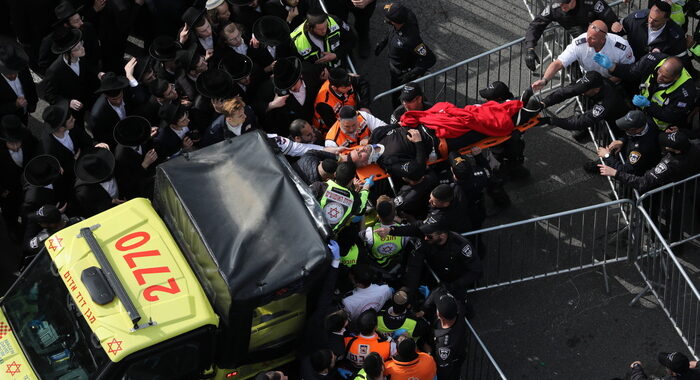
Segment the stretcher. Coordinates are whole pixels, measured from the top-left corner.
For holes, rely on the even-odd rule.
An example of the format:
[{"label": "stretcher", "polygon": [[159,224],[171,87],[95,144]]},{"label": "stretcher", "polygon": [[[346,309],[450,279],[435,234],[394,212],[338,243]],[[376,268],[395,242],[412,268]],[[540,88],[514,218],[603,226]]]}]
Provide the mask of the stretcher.
[{"label": "stretcher", "polygon": [[[371,176],[374,176],[374,181],[385,179],[391,179],[389,174],[377,164],[371,164],[363,167],[357,168],[357,177],[363,181]],[[498,137],[487,137],[473,144],[464,147],[459,150],[459,154],[469,154],[474,147],[478,147],[484,149],[499,145],[511,138],[511,135]],[[439,148],[439,159],[427,162],[429,166],[445,161],[449,154],[447,147],[447,143],[445,139],[440,139]],[[527,123],[517,126],[513,129],[522,133],[539,124],[540,116],[536,115],[530,119]]]}]

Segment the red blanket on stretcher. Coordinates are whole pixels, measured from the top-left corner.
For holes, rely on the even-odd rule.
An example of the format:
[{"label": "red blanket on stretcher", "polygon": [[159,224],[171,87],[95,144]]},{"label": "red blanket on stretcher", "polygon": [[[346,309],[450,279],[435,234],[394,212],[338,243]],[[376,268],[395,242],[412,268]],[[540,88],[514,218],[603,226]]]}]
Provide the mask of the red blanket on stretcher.
[{"label": "red blanket on stretcher", "polygon": [[479,105],[468,105],[463,108],[459,108],[448,102],[439,102],[426,111],[408,111],[401,116],[400,124],[409,127],[421,124],[436,131],[436,137],[441,138],[453,138],[458,137],[471,130],[479,132],[485,135],[498,137],[510,135],[515,126],[511,118],[524,106],[521,100],[512,100],[502,103],[492,101]]}]

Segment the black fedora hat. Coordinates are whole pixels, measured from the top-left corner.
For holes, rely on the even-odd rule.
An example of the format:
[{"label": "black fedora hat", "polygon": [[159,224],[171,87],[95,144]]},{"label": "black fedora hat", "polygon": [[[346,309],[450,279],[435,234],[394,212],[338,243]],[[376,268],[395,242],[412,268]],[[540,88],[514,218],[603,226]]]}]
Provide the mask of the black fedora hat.
[{"label": "black fedora hat", "polygon": [[69,115],[69,105],[68,101],[63,100],[53,105],[49,106],[43,111],[42,116],[43,121],[47,124],[53,129],[56,129],[63,126]]},{"label": "black fedora hat", "polygon": [[273,75],[272,80],[275,87],[282,90],[288,89],[294,86],[301,76],[301,60],[297,57],[289,57],[277,60],[273,68]]},{"label": "black fedora hat", "polygon": [[61,174],[61,167],[59,161],[54,156],[48,155],[39,155],[30,160],[25,167],[24,172],[24,177],[27,183],[33,186],[43,187],[53,183]]},{"label": "black fedora hat", "polygon": [[197,24],[201,22],[202,19],[206,12],[206,10],[200,9],[193,7],[189,7],[184,13],[181,19],[183,22],[187,24],[190,28],[194,28]]},{"label": "black fedora hat", "polygon": [[0,42],[0,73],[7,75],[14,74],[27,67],[29,60],[28,56],[18,43],[4,37]]},{"label": "black fedora hat", "polygon": [[129,81],[126,77],[118,75],[112,72],[106,72],[102,77],[100,81],[100,87],[94,93],[100,93],[119,90],[129,87]]},{"label": "black fedora hat", "polygon": [[214,68],[203,73],[196,80],[196,90],[205,97],[213,99],[230,99],[237,95],[232,77],[229,73],[221,69]]},{"label": "black fedora hat", "polygon": [[171,61],[175,59],[177,51],[183,47],[170,36],[157,36],[153,41],[149,47],[149,53],[151,57],[158,61]]},{"label": "black fedora hat", "polygon": [[79,29],[65,28],[58,28],[54,33],[54,38],[53,42],[51,46],[51,52],[55,54],[62,54],[68,52],[82,40],[82,33]]},{"label": "black fedora hat", "polygon": [[176,54],[175,60],[177,64],[180,68],[186,72],[190,70],[199,60],[200,54],[197,53],[196,48],[196,44],[192,44],[191,48],[179,50]]},{"label": "black fedora hat", "polygon": [[152,70],[153,57],[149,56],[144,56],[140,57],[137,57],[137,61],[133,72],[134,78],[139,82],[141,81],[145,73],[150,69]]},{"label": "black fedora hat", "polygon": [[28,130],[22,123],[20,118],[16,115],[12,114],[7,115],[3,116],[0,122],[0,140],[10,142],[18,142],[23,140],[27,136]]},{"label": "black fedora hat", "polygon": [[161,120],[160,127],[167,127],[168,125],[177,123],[182,117],[186,111],[185,107],[179,103],[165,103],[159,108],[158,115]]},{"label": "black fedora hat", "polygon": [[290,40],[290,31],[287,23],[279,17],[269,15],[265,15],[256,20],[253,26],[253,33],[258,40],[259,41],[269,46],[278,46]]},{"label": "black fedora hat", "polygon": [[139,116],[127,116],[127,117],[119,121],[115,126],[113,134],[115,141],[119,144],[127,146],[138,146],[144,144],[150,137],[151,126],[148,120]]},{"label": "black fedora hat", "polygon": [[75,173],[77,178],[86,183],[92,184],[102,182],[109,179],[112,176],[115,165],[115,159],[112,153],[107,149],[100,148],[79,157],[75,164]]},{"label": "black fedora hat", "polygon": [[243,79],[251,74],[253,67],[252,60],[246,55],[245,55],[232,52],[223,56],[221,61],[218,67],[229,73],[235,81]]},{"label": "black fedora hat", "polygon": [[77,13],[82,9],[84,5],[81,5],[76,8],[68,1],[61,1],[54,9],[54,11],[57,21],[52,24],[54,26],[62,23],[68,20],[72,16]]}]

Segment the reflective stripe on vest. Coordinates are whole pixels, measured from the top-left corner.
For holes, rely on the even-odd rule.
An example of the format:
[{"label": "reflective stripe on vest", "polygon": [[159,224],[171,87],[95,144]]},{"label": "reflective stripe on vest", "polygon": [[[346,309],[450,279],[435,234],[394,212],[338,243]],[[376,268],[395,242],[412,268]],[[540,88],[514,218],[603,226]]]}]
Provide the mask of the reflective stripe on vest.
[{"label": "reflective stripe on vest", "polygon": [[679,4],[672,4],[671,7],[671,14],[670,18],[677,24],[682,27],[686,22],[686,16],[683,10],[683,6]]},{"label": "reflective stripe on vest", "polygon": [[[656,80],[657,71],[667,59],[663,59],[657,64],[653,73],[647,77],[644,88],[641,93],[641,95],[647,98],[652,102],[662,107],[667,99],[667,95],[671,94],[687,81],[692,78],[685,68],[682,69],[681,76],[669,87],[658,90],[650,98],[649,87],[652,80]],[[671,124],[653,117],[653,119],[656,124],[661,130],[664,130]]]},{"label": "reflective stripe on vest", "polygon": [[391,329],[386,326],[383,315],[379,315],[377,318],[377,332],[386,333],[392,333],[400,329],[404,329],[408,332],[409,336],[413,338],[414,330],[417,325],[417,321],[410,318],[406,318],[401,326],[395,329]]},{"label": "reflective stripe on vest", "polygon": [[378,223],[373,226],[373,244],[370,251],[372,256],[378,265],[383,266],[387,265],[393,257],[397,256],[403,249],[402,241],[403,243],[403,237],[399,236],[388,235],[383,238],[376,233],[376,230],[381,227],[381,223]]},{"label": "reflective stripe on vest", "polygon": [[[359,124],[358,131],[355,138],[351,138],[342,132],[340,128],[340,121],[336,121],[326,135],[326,140],[331,140],[335,142],[338,147],[344,146],[349,147],[353,147],[359,145],[360,141],[370,136],[370,130],[367,126],[366,122],[362,115],[358,113],[357,120]],[[343,145],[347,143],[347,145]]]},{"label": "reflective stripe on vest", "polygon": [[341,264],[348,268],[353,266],[356,265],[359,257],[359,249],[357,245],[353,244],[346,255],[340,257],[340,264]]},{"label": "reflective stripe on vest", "polygon": [[[305,33],[304,28],[308,21],[305,21],[295,29],[290,35],[291,38],[299,54],[303,60],[314,62],[320,58],[320,50],[313,44]],[[324,39],[324,43],[325,51],[330,52],[335,52],[340,45],[340,27],[332,17],[328,17],[327,26],[328,24],[328,31]],[[336,60],[336,62],[331,61],[325,63],[330,67],[336,67],[340,65],[340,60]]]},{"label": "reflective stripe on vest", "polygon": [[323,196],[320,201],[321,207],[327,220],[331,226],[334,232],[340,230],[350,219],[354,202],[354,194],[346,188],[337,184],[332,180],[328,180],[326,183],[328,187],[326,189]]},{"label": "reflective stripe on vest", "polygon": [[[334,111],[337,119],[339,110],[342,106],[349,105],[354,107],[357,105],[356,94],[351,90],[344,100],[339,99],[333,92],[330,87],[330,81],[327,80],[320,89],[315,100],[315,105],[322,103],[328,104]],[[326,131],[330,126],[325,125],[318,111],[315,111],[313,121],[313,125]]]},{"label": "reflective stripe on vest", "polygon": [[[366,357],[372,352],[378,353],[384,360],[388,360],[391,356],[391,343],[388,341],[378,341],[378,336],[371,338],[366,338],[362,336],[358,336],[348,349],[346,356],[349,361],[357,368],[361,368]],[[344,338],[348,340],[352,338]]]}]

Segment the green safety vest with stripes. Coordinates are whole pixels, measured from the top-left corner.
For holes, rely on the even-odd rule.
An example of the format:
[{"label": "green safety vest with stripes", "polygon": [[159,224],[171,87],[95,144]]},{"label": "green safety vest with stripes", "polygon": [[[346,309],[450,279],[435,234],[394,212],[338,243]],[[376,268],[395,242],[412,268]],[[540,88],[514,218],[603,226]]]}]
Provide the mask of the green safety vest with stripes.
[{"label": "green safety vest with stripes", "polygon": [[677,24],[682,27],[686,22],[686,17],[685,13],[683,9],[683,5],[675,3],[671,5],[671,17],[670,15],[671,20],[675,22]]},{"label": "green safety vest with stripes", "polygon": [[388,235],[383,238],[376,233],[377,228],[382,227],[381,223],[378,223],[373,226],[373,245],[371,246],[370,253],[372,257],[378,265],[383,267],[389,264],[391,260],[401,252],[403,248],[403,237]]},{"label": "green safety vest with stripes", "polygon": [[[353,214],[353,206],[355,203],[355,194],[348,189],[339,185],[332,180],[326,181],[327,187],[320,201],[320,205],[327,220],[331,226],[333,232],[337,232],[345,226],[350,220]],[[359,193],[360,201],[360,207],[357,211],[358,215],[364,213],[370,191],[364,189]]]},{"label": "green safety vest with stripes", "polygon": [[[308,21],[305,21],[295,29],[290,35],[297,51],[303,60],[312,62],[313,63],[321,57],[321,50],[311,42],[309,38],[304,31],[304,28]],[[329,16],[327,21],[328,25],[328,31],[324,39],[324,47],[326,52],[334,53],[340,45],[340,26],[333,18]],[[340,59],[324,63],[330,67],[336,67],[340,65]]]},{"label": "green safety vest with stripes", "polygon": [[[676,90],[687,81],[693,79],[684,67],[680,76],[670,87],[662,88],[650,95],[649,88],[650,84],[656,77],[658,68],[667,60],[663,59],[657,64],[653,73],[647,77],[641,95],[647,98],[652,102],[662,107],[667,100],[667,96]],[[653,117],[653,119],[656,124],[661,130],[664,130],[671,124],[669,123]]]},{"label": "green safety vest with stripes", "polygon": [[353,378],[353,380],[367,380],[368,378],[368,377],[364,369],[361,369]]},{"label": "green safety vest with stripes", "polygon": [[414,331],[417,325],[417,321],[410,318],[406,318],[401,326],[395,329],[389,329],[384,322],[384,318],[382,314],[377,317],[377,331],[383,333],[392,333],[397,330],[401,329],[405,329],[408,333],[411,338],[413,338]]},{"label": "green safety vest with stripes", "polygon": [[348,268],[353,266],[357,264],[358,263],[359,255],[359,249],[357,245],[353,244],[346,255],[340,257],[340,264],[341,264]]}]

